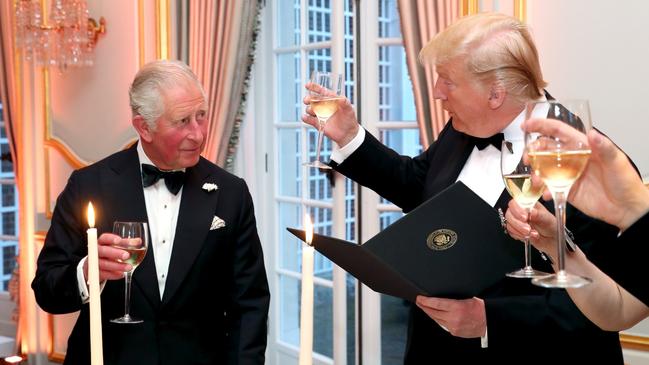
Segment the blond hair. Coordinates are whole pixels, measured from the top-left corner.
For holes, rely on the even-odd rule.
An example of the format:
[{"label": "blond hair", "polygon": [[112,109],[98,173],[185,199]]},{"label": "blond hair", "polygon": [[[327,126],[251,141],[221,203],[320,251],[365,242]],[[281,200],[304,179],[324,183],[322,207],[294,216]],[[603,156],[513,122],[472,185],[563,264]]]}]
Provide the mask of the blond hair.
[{"label": "blond hair", "polygon": [[462,18],[435,36],[419,53],[420,63],[427,64],[432,62],[436,65],[442,65],[451,61],[463,58],[466,69],[479,83],[486,85],[494,83],[503,88],[512,96],[521,102],[536,99],[543,95],[543,89],[547,84],[543,79],[536,47],[527,26],[513,17],[497,13],[481,13]]}]

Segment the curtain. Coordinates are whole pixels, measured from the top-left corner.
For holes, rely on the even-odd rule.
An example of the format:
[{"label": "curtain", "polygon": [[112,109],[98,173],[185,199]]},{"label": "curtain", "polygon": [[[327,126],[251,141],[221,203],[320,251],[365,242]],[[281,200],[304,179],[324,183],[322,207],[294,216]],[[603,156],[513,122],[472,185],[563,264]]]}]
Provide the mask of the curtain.
[{"label": "curtain", "polygon": [[[0,101],[2,105],[2,117],[9,145],[16,184],[18,186],[19,177],[17,147],[20,124],[20,118],[18,114],[18,105],[17,98],[20,93],[19,86],[15,78],[14,25],[14,12],[13,1],[0,1]],[[27,334],[23,329],[27,326],[25,316],[20,316],[19,313],[26,313],[25,308],[21,308],[21,298],[29,287],[20,286],[18,265],[13,273],[8,289],[12,300],[16,301],[16,309],[13,317],[16,321],[16,348],[21,349],[21,338]]]},{"label": "curtain", "polygon": [[243,119],[251,67],[254,57],[255,38],[257,33],[259,16],[261,5],[259,0],[197,0],[189,2],[188,62],[203,84],[208,97],[208,105],[210,124],[204,156],[231,171],[234,165],[234,156],[238,143],[241,123]]},{"label": "curtain", "polygon": [[433,142],[448,120],[448,114],[441,108],[441,102],[434,99],[433,94],[435,75],[433,65],[421,66],[418,61],[419,52],[432,38],[435,34],[444,29],[460,16],[460,5],[458,1],[436,0],[398,0],[398,8],[400,16],[401,29],[406,56],[406,62],[412,83],[418,124],[419,126],[421,143],[424,149]]}]

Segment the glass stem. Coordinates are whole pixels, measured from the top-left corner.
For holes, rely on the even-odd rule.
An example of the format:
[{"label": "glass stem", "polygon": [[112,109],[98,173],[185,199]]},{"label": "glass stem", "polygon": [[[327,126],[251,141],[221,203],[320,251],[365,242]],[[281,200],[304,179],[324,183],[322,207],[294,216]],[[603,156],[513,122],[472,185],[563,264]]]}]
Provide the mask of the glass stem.
[{"label": "glass stem", "polygon": [[124,317],[130,317],[129,313],[130,311],[130,301],[131,287],[132,271],[127,271],[129,272],[125,272],[124,276],[125,280],[125,301],[124,305],[125,309],[125,313]]},{"label": "glass stem", "polygon": [[[525,261],[525,265],[524,270],[528,271],[532,271],[531,262],[531,250],[530,237],[530,233],[528,232],[525,237],[524,240]],[[531,209],[527,209],[527,215],[526,222],[529,226],[530,221]]]},{"label": "glass stem", "polygon": [[558,242],[557,246],[558,254],[558,270],[557,274],[560,281],[565,275],[565,221],[566,195],[564,191],[560,191],[553,194],[554,205],[555,207],[555,214],[557,221],[557,238]]},{"label": "glass stem", "polygon": [[323,140],[324,136],[324,127],[327,121],[328,120],[324,119],[318,118],[318,137],[316,150],[316,154],[315,161],[320,161],[320,153]]}]

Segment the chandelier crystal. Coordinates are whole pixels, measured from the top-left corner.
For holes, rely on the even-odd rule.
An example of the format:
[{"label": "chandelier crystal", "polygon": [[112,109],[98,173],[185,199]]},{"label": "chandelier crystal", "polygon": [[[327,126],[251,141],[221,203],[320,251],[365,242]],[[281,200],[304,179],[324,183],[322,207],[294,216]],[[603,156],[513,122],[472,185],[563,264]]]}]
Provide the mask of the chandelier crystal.
[{"label": "chandelier crystal", "polygon": [[44,22],[42,9],[40,0],[16,0],[16,45],[23,50],[24,58],[28,61],[32,61],[39,66],[57,66],[62,70],[73,67],[93,66],[93,51],[99,35],[105,33],[105,22],[103,16],[98,22],[89,17],[86,0],[51,0],[51,7],[48,20]]}]

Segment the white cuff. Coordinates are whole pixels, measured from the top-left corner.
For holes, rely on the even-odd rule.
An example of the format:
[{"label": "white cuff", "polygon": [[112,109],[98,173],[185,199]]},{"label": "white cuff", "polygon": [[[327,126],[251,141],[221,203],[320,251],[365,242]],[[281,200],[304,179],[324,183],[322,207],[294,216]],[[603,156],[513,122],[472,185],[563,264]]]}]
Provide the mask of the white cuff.
[{"label": "white cuff", "polygon": [[485,332],[484,336],[481,336],[481,348],[488,348],[488,328],[485,328]]},{"label": "white cuff", "polygon": [[362,143],[363,143],[366,131],[363,127],[359,126],[358,132],[354,138],[348,143],[342,147],[334,147],[331,156],[331,160],[339,164],[340,164],[354,152],[359,148]]},{"label": "white cuff", "polygon": [[[82,300],[82,304],[88,303],[90,298],[89,294],[89,290],[84,276],[83,267],[87,259],[86,255],[79,263],[77,267],[77,277],[78,285],[80,296]],[[100,294],[102,292],[107,281],[100,281]]]},{"label": "white cuff", "polygon": [[84,275],[83,267],[87,259],[87,256],[80,261],[77,267],[77,277],[78,285],[80,296],[82,300],[82,304],[86,304],[89,300],[89,292]]}]

